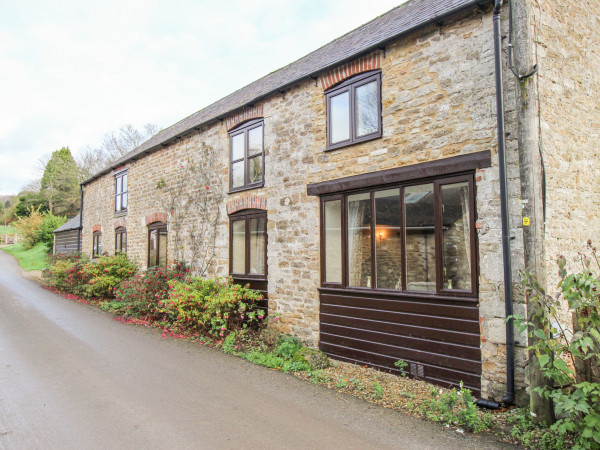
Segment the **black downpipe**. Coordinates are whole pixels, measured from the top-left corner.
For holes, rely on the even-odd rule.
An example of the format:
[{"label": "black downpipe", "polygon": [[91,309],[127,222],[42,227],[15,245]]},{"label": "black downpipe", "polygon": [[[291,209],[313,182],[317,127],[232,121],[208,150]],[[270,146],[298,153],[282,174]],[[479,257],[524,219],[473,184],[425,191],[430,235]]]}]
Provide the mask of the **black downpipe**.
[{"label": "black downpipe", "polygon": [[79,225],[78,234],[77,253],[81,253],[82,249],[82,232],[83,210],[83,198],[84,200],[83,191],[83,185],[80,184],[80,221]]},{"label": "black downpipe", "polygon": [[[506,317],[513,315],[512,272],[508,204],[505,149],[505,134],[503,90],[501,35],[501,15],[503,0],[495,0],[493,13],[495,70],[497,118],[498,151],[499,161],[501,208],[502,240],[504,267],[505,311]],[[502,400],[503,403],[512,404],[515,398],[514,377],[514,330],[513,319],[506,321],[506,365],[507,391]]]},{"label": "black downpipe", "polygon": [[483,408],[494,410],[498,410],[500,408],[500,404],[499,403],[483,399],[478,399],[475,403],[478,407]]}]

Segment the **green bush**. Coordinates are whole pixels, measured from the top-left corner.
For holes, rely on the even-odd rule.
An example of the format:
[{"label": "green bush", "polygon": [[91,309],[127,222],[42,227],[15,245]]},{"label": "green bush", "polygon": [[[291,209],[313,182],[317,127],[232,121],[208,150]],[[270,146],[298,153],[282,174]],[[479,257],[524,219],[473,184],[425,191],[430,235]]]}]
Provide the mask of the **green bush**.
[{"label": "green bush", "polygon": [[490,414],[478,411],[475,401],[470,390],[463,387],[461,382],[460,390],[453,389],[447,392],[441,393],[435,388],[431,386],[431,394],[432,398],[424,401],[421,410],[429,419],[449,425],[459,426],[468,431],[477,433],[490,427],[492,423],[492,418]]},{"label": "green bush", "polygon": [[113,256],[104,256],[93,262],[86,255],[72,254],[54,256],[49,259],[51,264],[48,275],[48,283],[58,289],[75,295],[87,297],[102,297],[107,298],[114,297],[116,287],[124,280],[133,276],[136,270],[135,264],[128,260],[125,254],[120,254]]},{"label": "green bush", "polygon": [[62,254],[49,258],[50,264],[48,275],[48,281],[50,285],[62,291],[77,295],[82,295],[85,291],[86,286],[89,280],[88,276],[84,269],[90,262],[88,257],[84,255],[74,254]]},{"label": "green bush", "polygon": [[49,254],[53,251],[54,235],[53,231],[62,225],[67,221],[66,217],[60,216],[55,216],[49,212],[43,213],[43,220],[36,233],[36,241],[45,244]]},{"label": "green bush", "polygon": [[571,447],[561,434],[555,430],[551,430],[539,424],[533,422],[532,417],[528,408],[516,408],[506,414],[508,423],[512,426],[510,432],[512,438],[529,448],[556,450],[566,449]]},{"label": "green bush", "polygon": [[34,247],[38,241],[38,232],[44,220],[44,215],[39,210],[32,207],[27,216],[19,217],[17,221],[12,224],[18,229],[18,230],[27,249]]},{"label": "green bush", "polygon": [[[541,372],[551,383],[547,386],[533,388],[538,394],[552,400],[558,420],[550,428],[563,434],[574,433],[577,441],[574,449],[600,449],[600,279],[594,271],[600,269],[600,263],[592,243],[588,240],[587,251],[579,255],[584,269],[578,274],[568,274],[566,268],[566,258],[558,257],[559,274],[561,278],[559,285],[560,293],[556,296],[549,295],[534,276],[527,272],[523,273],[523,285],[531,303],[537,304],[538,313],[530,323],[523,316],[512,316],[520,333],[527,330],[530,338],[537,338],[528,349],[535,351]],[[573,317],[573,333],[568,332],[561,323],[560,312],[563,308],[565,299]]]},{"label": "green bush", "polygon": [[110,256],[102,256],[95,262],[87,264],[83,267],[83,278],[87,280],[87,284],[83,287],[82,294],[87,297],[100,297],[104,298],[115,297],[115,291],[117,286],[123,281],[133,276],[137,270],[137,266],[127,258],[126,254],[120,252],[119,254]]},{"label": "green bush", "polygon": [[201,331],[222,337],[230,331],[261,323],[265,315],[264,311],[254,308],[255,304],[263,298],[259,293],[248,288],[233,284],[232,278],[216,279],[190,278],[184,281],[174,282],[168,299],[159,301],[158,311],[163,315],[166,321],[185,329]]}]

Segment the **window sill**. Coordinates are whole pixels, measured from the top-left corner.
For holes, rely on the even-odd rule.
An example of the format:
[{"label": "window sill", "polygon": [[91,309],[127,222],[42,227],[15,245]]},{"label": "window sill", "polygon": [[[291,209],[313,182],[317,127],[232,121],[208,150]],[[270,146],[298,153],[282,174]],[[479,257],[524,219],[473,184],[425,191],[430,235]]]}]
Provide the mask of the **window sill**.
[{"label": "window sill", "polygon": [[231,188],[228,192],[228,194],[234,194],[234,193],[246,191],[264,187],[264,182],[261,183],[247,186],[235,188]]},{"label": "window sill", "polygon": [[128,210],[124,210],[124,211],[115,212],[114,215],[115,218],[120,217],[122,217],[127,216]]},{"label": "window sill", "polygon": [[327,146],[323,151],[326,152],[332,151],[362,143],[370,141],[381,138],[383,135],[382,131],[378,131],[378,132],[356,139],[352,141],[346,141],[339,143]]},{"label": "window sill", "polygon": [[266,281],[267,279],[267,275],[256,275],[236,274],[230,274],[229,276],[237,280],[248,281],[255,281],[257,280],[262,281]]}]

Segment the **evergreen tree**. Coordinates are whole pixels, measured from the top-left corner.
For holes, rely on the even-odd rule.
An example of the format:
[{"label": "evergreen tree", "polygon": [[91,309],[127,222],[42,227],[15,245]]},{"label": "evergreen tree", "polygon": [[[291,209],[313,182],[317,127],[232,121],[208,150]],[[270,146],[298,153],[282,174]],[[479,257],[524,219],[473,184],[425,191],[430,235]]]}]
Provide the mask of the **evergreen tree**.
[{"label": "evergreen tree", "polygon": [[59,150],[53,152],[51,157],[46,165],[41,181],[41,195],[47,200],[50,213],[57,215],[73,216],[79,209],[79,197],[78,167],[68,147],[64,147]]},{"label": "evergreen tree", "polygon": [[43,213],[48,211],[48,203],[46,199],[39,193],[35,192],[22,192],[18,197],[18,202],[16,205],[14,213],[17,217],[28,217],[30,214],[32,209]]}]

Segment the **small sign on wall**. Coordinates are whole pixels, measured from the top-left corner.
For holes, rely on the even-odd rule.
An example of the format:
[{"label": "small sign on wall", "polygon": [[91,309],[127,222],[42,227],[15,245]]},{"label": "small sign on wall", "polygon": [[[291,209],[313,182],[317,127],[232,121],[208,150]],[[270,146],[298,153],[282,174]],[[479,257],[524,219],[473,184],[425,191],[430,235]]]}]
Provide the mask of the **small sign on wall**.
[{"label": "small sign on wall", "polygon": [[530,218],[528,217],[523,217],[523,226],[530,226]]}]

